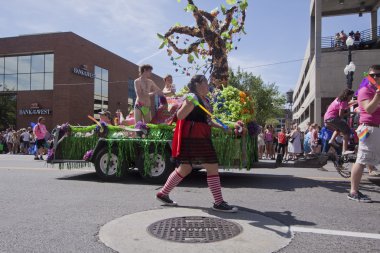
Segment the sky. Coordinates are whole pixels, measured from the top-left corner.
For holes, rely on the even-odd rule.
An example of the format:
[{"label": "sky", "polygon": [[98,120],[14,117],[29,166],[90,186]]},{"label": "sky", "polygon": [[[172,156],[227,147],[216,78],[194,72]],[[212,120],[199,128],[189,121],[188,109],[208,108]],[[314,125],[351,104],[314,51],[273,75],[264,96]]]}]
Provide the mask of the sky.
[{"label": "sky", "polygon": [[[167,73],[173,75],[177,90],[187,84],[189,77],[175,72],[175,68],[164,50],[158,50],[160,42],[156,34],[163,34],[172,26],[178,22],[182,25],[194,26],[194,19],[190,13],[183,11],[188,1],[166,0],[64,0],[13,0],[3,2],[1,7],[2,11],[0,18],[0,37],[10,37],[28,34],[60,32],[73,32],[86,39],[136,64],[151,64],[154,68],[154,73],[164,77]],[[296,86],[308,41],[310,29],[309,20],[310,0],[304,0],[248,0],[248,6],[245,30],[247,34],[242,36],[237,49],[231,52],[228,59],[230,67],[235,70],[239,67],[243,70],[261,77],[266,84],[275,83],[283,94]],[[341,30],[349,31],[364,30],[370,28],[370,14],[364,14],[363,16],[353,15],[330,18],[324,18],[322,22],[322,36],[332,36]],[[227,5],[225,0],[193,0],[199,8],[210,11],[221,4]]]}]

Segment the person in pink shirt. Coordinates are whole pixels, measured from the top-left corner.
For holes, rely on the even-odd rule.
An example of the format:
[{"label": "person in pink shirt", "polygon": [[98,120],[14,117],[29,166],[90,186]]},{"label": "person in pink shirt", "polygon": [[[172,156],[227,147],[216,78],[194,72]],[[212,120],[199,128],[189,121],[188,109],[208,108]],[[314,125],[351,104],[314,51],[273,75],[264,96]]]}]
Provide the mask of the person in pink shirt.
[{"label": "person in pink shirt", "polygon": [[342,132],[344,136],[343,145],[343,154],[349,154],[354,152],[348,151],[347,149],[349,137],[351,131],[348,125],[343,119],[346,113],[345,111],[352,105],[358,103],[355,101],[351,101],[354,94],[354,91],[350,89],[345,89],[329,106],[324,116],[324,121],[327,127],[331,128],[335,130],[331,139],[328,143],[334,145],[336,136],[341,132]]},{"label": "person in pink shirt", "polygon": [[[46,144],[47,144],[45,139],[47,132],[48,134],[45,124],[45,118],[43,117],[39,117],[38,119],[38,123],[34,126],[33,131],[33,132],[36,137],[37,152],[36,152],[34,160],[43,160],[43,155],[45,151]],[[37,156],[40,155],[40,157]]]},{"label": "person in pink shirt", "polygon": [[348,199],[360,202],[373,202],[367,195],[362,194],[359,190],[359,186],[363,172],[364,166],[369,165],[373,166],[380,163],[380,147],[379,143],[380,139],[380,91],[379,87],[380,79],[380,65],[374,65],[369,68],[368,74],[377,82],[374,84],[370,83],[370,84],[360,89],[358,95],[358,99],[360,114],[360,125],[356,131],[359,138],[359,144],[356,162],[353,166],[351,172],[351,187],[350,192],[347,197]]}]

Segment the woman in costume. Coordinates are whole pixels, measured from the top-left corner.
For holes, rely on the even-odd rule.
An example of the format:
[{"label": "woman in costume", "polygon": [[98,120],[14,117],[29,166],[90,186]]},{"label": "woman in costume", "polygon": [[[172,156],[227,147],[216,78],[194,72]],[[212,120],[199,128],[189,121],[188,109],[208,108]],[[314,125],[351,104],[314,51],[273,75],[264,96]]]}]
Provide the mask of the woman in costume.
[{"label": "woman in costume", "polygon": [[[207,170],[207,182],[214,199],[214,204],[212,208],[217,211],[228,212],[237,212],[237,208],[229,205],[224,200],[222,196],[220,180],[218,169],[218,160],[211,139],[211,127],[223,128],[221,126],[213,122],[209,116],[198,106],[195,106],[191,99],[186,99],[178,111],[177,116],[178,119],[173,139],[172,154],[180,166],[172,172],[163,188],[156,195],[157,199],[167,205],[174,206],[178,204],[169,198],[169,194],[192,170],[192,164],[200,164]],[[211,111],[211,107],[206,97],[209,91],[209,86],[205,75],[195,75],[188,85],[192,99],[198,101],[200,105]]]}]

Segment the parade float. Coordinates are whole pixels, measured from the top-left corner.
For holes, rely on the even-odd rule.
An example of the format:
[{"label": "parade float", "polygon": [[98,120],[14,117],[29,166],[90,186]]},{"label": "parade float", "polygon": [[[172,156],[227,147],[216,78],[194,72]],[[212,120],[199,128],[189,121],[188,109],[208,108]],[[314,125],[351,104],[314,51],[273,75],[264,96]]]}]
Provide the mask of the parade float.
[{"label": "parade float", "polygon": [[[90,126],[73,126],[69,124],[64,124],[55,128],[52,133],[54,139],[48,152],[48,163],[59,164],[59,168],[80,168],[93,164],[98,175],[105,180],[114,180],[125,174],[129,170],[137,170],[144,179],[159,183],[164,181],[174,168],[175,165],[171,159],[171,145],[176,122],[171,122],[174,115],[169,112],[177,112],[171,108],[178,108],[184,98],[172,98],[165,117],[157,112],[155,119],[159,118],[167,122],[160,124],[144,124],[140,122],[132,126],[116,125],[116,126],[98,122]],[[257,145],[257,135],[261,129],[253,120],[253,105],[246,94],[232,87],[228,87],[223,90],[210,94],[210,100],[214,109],[214,119],[221,120],[230,130],[226,131],[219,128],[212,128],[212,139],[219,161],[220,167],[224,169],[239,168],[251,169],[258,160]],[[202,168],[195,163],[194,168]],[[243,119],[236,122],[236,118]],[[229,99],[230,95],[234,97]],[[219,118],[215,118],[216,114]]]},{"label": "parade float", "polygon": [[[225,129],[213,128],[212,133],[212,141],[216,151],[220,166],[225,169],[236,168],[241,168],[251,169],[258,160],[257,143],[257,136],[260,130],[254,119],[254,104],[251,97],[246,93],[228,85],[228,65],[227,56],[230,51],[237,49],[236,44],[241,40],[235,36],[244,33],[245,12],[248,5],[247,0],[238,1],[230,0],[225,1],[230,7],[220,6],[224,20],[217,19],[220,12],[218,8],[208,12],[197,7],[192,0],[188,0],[185,11],[192,13],[196,23],[195,27],[182,26],[177,24],[172,27],[163,35],[158,34],[161,44],[160,48],[165,48],[176,71],[188,76],[198,73],[208,75],[213,88],[210,92],[209,98],[213,111],[208,113],[214,120],[223,125]],[[117,118],[115,125],[101,123],[89,116],[95,124],[84,127],[65,124],[54,129],[53,134],[54,139],[48,153],[48,162],[60,164],[59,168],[79,168],[93,163],[97,173],[103,180],[114,180],[125,174],[130,169],[137,169],[143,178],[152,182],[160,183],[165,181],[175,166],[171,159],[171,146],[175,124],[176,111],[184,100],[188,98],[186,88],[175,96],[165,99],[168,104],[162,103],[159,107],[153,120],[154,124],[145,124],[139,121],[134,125],[125,126],[122,119]],[[191,65],[185,67],[179,60],[183,55],[187,55],[186,62]],[[181,42],[186,48],[180,48]],[[193,167],[199,168],[197,164]],[[174,57],[175,52],[178,56]]]}]

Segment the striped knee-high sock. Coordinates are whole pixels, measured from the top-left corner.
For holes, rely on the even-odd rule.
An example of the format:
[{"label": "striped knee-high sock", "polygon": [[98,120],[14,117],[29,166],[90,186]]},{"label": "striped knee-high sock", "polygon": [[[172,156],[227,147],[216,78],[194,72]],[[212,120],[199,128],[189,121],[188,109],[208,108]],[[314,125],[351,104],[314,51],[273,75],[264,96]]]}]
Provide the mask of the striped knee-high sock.
[{"label": "striped knee-high sock", "polygon": [[183,177],[176,171],[178,170],[174,170],[170,175],[166,182],[164,186],[158,194],[165,195],[169,195],[169,194],[172,190],[173,189],[183,180]]},{"label": "striped knee-high sock", "polygon": [[212,176],[207,176],[207,182],[213,196],[214,200],[217,205],[224,201],[222,196],[220,179],[219,175],[210,175]]}]

